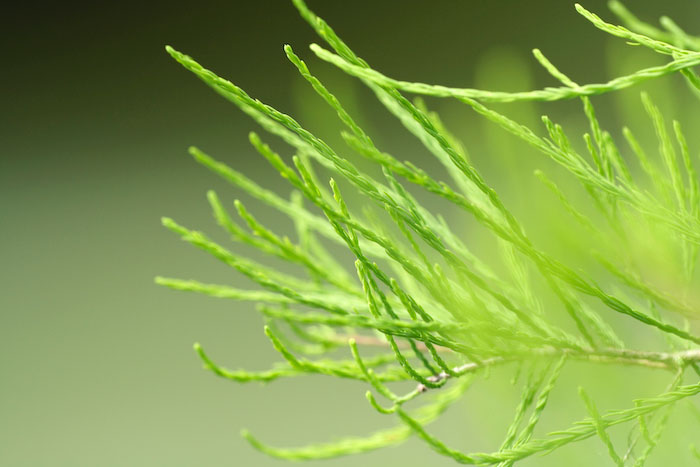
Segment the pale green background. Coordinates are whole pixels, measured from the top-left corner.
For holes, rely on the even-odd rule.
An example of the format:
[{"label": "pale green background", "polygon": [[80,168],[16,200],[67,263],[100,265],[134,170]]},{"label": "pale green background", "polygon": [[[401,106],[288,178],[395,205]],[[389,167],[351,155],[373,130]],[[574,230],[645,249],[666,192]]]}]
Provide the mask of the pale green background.
[{"label": "pale green background", "polygon": [[[156,2],[126,2],[84,5],[19,5],[9,8],[10,27],[2,29],[0,161],[0,464],[10,466],[168,466],[283,465],[252,450],[237,435],[243,426],[276,445],[296,445],[364,431],[394,423],[374,413],[363,398],[364,386],[320,376],[268,385],[233,385],[203,370],[190,346],[200,340],[216,360],[228,366],[263,369],[278,358],[262,334],[261,321],[252,306],[170,291],[152,284],[157,274],[245,285],[245,281],[202,253],[182,243],[158,223],[161,215],[171,216],[185,224],[215,233],[204,195],[207,188],[216,188],[227,201],[239,195],[189,159],[186,146],[196,144],[270,187],[282,187],[279,179],[246,144],[253,123],[174,63],[162,49],[166,42],[186,52],[256,96],[322,130],[327,112],[302,103],[311,95],[283,55],[282,45],[290,42],[320,76],[364,100],[355,103],[383,142],[398,151],[410,152],[416,143],[372,103],[360,87],[312,57],[305,44],[318,40],[285,0],[247,2],[196,2],[184,7]],[[576,14],[571,2],[461,1],[310,2],[363,57],[390,76],[461,86],[484,85],[474,69],[495,57],[512,56],[533,64],[529,50],[537,46],[580,82],[605,79],[609,48],[607,38]],[[510,387],[499,389],[498,379],[474,391],[470,404],[457,407],[436,430],[464,450],[495,450],[518,396]],[[452,465],[413,439],[403,449],[319,463],[323,465]],[[643,2],[634,8],[644,17],[673,14],[682,25],[698,30],[696,2]],[[469,114],[463,106],[436,104],[449,115]],[[554,84],[533,66],[534,81],[523,86]],[[588,1],[584,5],[611,19],[601,1]],[[276,217],[263,209],[259,217],[275,226]],[[621,376],[600,372],[600,378],[612,384]],[[606,462],[603,446],[593,441],[590,445]],[[579,406],[564,421],[584,414]],[[522,89],[505,78],[503,86]]]}]

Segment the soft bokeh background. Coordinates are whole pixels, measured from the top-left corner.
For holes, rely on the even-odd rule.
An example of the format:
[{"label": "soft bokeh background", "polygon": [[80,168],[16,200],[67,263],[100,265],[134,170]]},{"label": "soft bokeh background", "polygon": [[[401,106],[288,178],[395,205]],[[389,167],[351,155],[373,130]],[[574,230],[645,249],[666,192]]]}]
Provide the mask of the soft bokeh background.
[{"label": "soft bokeh background", "polygon": [[[318,40],[286,0],[259,0],[248,2],[118,2],[82,4],[16,2],[3,11],[0,137],[0,464],[11,466],[107,466],[282,465],[252,450],[237,434],[243,426],[274,444],[296,445],[347,434],[359,434],[390,423],[367,406],[362,385],[321,377],[281,382],[267,386],[231,384],[203,370],[190,346],[197,340],[225,366],[264,369],[277,358],[265,338],[253,306],[160,289],[152,283],[156,274],[242,284],[246,282],[203,254],[186,245],[159,225],[162,214],[203,230],[216,232],[204,195],[212,187],[228,202],[238,194],[192,162],[185,150],[194,143],[266,185],[286,193],[276,174],[247,146],[247,134],[255,124],[173,62],[162,48],[169,43],[278,109],[293,114],[312,129],[328,130],[327,113],[284,57],[281,45],[289,42],[320,77],[351,104],[382,146],[410,157],[425,157],[412,138],[375,105],[358,83],[315,59],[305,45]],[[391,77],[452,85],[522,90],[554,84],[529,56],[535,46],[579,82],[600,81],[622,71],[660,62],[650,54],[620,52],[625,46],[593,28],[576,13],[571,2],[382,1],[324,2],[309,2],[363,58]],[[492,451],[508,421],[518,393],[494,379],[473,392],[471,401],[450,412],[436,430],[464,449]],[[481,150],[490,127],[476,121],[467,108],[448,101],[430,101],[466,143],[475,162],[495,185],[507,190],[509,177],[518,176],[517,164],[506,171]],[[451,465],[414,439],[402,447],[353,458],[320,462],[328,466],[372,465]],[[686,1],[661,2],[635,0],[633,10],[648,20],[666,13],[691,31],[698,31],[699,3]],[[628,375],[600,369],[598,379],[608,385],[623,384]],[[264,209],[258,217],[281,230],[289,226]],[[611,19],[601,0],[588,0],[585,7]],[[562,416],[562,427],[584,413],[579,406]],[[589,446],[606,462],[603,446],[594,439]],[[579,465],[565,454],[558,461]],[[561,391],[574,394],[575,382]],[[628,400],[620,395],[619,406],[628,406]],[[630,53],[638,62],[624,64]],[[525,465],[545,465],[538,458]],[[660,391],[665,381],[653,382]]]}]

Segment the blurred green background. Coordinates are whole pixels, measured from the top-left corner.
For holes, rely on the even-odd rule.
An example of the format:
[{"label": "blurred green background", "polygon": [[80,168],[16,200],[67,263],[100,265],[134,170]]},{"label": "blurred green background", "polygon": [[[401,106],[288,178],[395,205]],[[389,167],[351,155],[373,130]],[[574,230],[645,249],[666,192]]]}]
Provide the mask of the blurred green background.
[{"label": "blurred green background", "polygon": [[[173,62],[162,47],[168,43],[313,129],[325,130],[327,113],[283,55],[282,45],[289,42],[321,78],[350,101],[381,143],[408,158],[418,145],[375,105],[360,84],[315,59],[305,46],[320,41],[284,0],[259,0],[248,2],[140,2],[13,4],[4,14],[7,26],[2,29],[0,210],[0,464],[11,466],[169,466],[282,465],[252,450],[237,434],[242,426],[276,445],[297,445],[347,434],[361,434],[390,422],[374,413],[363,398],[365,386],[322,377],[280,382],[267,386],[231,384],[203,370],[191,346],[198,340],[222,366],[263,369],[278,359],[266,340],[254,306],[175,292],[153,285],[156,274],[246,285],[245,281],[214,260],[188,246],[159,225],[162,214],[207,232],[216,232],[204,195],[212,187],[228,202],[238,194],[192,162],[185,150],[193,143],[269,187],[280,187],[279,178],[246,143],[253,122]],[[367,62],[392,77],[450,85],[522,90],[554,84],[536,65],[529,52],[535,46],[579,82],[601,81],[610,77],[611,52],[625,46],[590,26],[567,1],[325,1],[308,2]],[[471,450],[489,450],[512,413],[510,408],[501,412],[487,396],[502,390],[487,383],[472,396],[481,404],[481,419],[465,407],[451,411],[438,431]],[[328,466],[389,465],[401,454],[400,465],[452,465],[413,439],[400,450],[394,448],[359,457],[320,462]],[[694,1],[658,2],[645,0],[630,5],[641,18],[653,19],[665,13],[697,33],[700,4]],[[470,149],[475,162],[498,187],[499,169],[479,154],[481,127],[452,127]],[[445,100],[430,103],[450,121],[469,123],[469,109]],[[602,0],[586,0],[584,7],[612,19]],[[263,209],[259,219],[281,230],[290,227]],[[605,460],[603,445],[591,444]],[[500,400],[518,401],[516,392]],[[545,465],[538,459],[523,465]]]}]

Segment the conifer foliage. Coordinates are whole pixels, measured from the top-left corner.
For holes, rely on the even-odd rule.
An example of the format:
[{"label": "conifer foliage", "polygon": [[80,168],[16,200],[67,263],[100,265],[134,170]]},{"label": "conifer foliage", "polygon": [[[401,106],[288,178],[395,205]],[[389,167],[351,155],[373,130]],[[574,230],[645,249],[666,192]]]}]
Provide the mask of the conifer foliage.
[{"label": "conifer foliage", "polygon": [[[314,374],[364,381],[369,405],[395,422],[394,428],[332,442],[292,448],[272,447],[246,431],[242,434],[256,450],[288,460],[322,459],[375,450],[417,436],[438,454],[464,464],[510,466],[532,455],[548,453],[591,437],[599,438],[613,465],[643,465],[656,448],[677,404],[694,404],[700,389],[700,333],[695,325],[700,312],[700,293],[695,271],[700,243],[700,187],[696,169],[698,161],[678,120],[669,124],[649,95],[642,93],[641,102],[659,144],[644,148],[629,128],[622,128],[622,139],[605,130],[596,115],[591,96],[615,92],[672,74],[681,75],[691,93],[700,96],[700,79],[692,69],[700,63],[700,37],[691,36],[666,17],[659,28],[641,21],[615,0],[609,5],[624,26],[613,25],[576,4],[577,11],[597,29],[667,57],[664,65],[645,68],[598,84],[577,84],[536,49],[533,57],[560,84],[535,91],[501,92],[430,85],[391,78],[372,68],[300,0],[293,0],[297,10],[328,46],[311,45],[312,53],[362,82],[420,145],[435,157],[449,178],[441,180],[416,164],[398,158],[381,149],[289,46],[283,47],[288,60],[343,123],[344,148],[332,147],[290,116],[280,112],[171,47],[166,50],[176,61],[290,147],[293,161],[275,152],[257,133],[250,133],[250,144],[294,190],[290,198],[282,197],[196,147],[189,148],[192,158],[227,182],[291,219],[296,227],[295,241],[264,226],[238,199],[231,207],[211,190],[207,195],[215,220],[238,243],[297,266],[294,275],[245,257],[201,233],[165,217],[162,224],[183,239],[248,277],[259,286],[249,290],[159,276],[155,282],[170,288],[230,299],[256,302],[267,323],[263,330],[282,361],[267,371],[230,370],[216,363],[198,343],[194,347],[206,368],[222,378],[238,382],[265,381]],[[477,169],[479,157],[470,158],[461,143],[420,99],[410,100],[406,94],[455,99],[536,150],[586,196],[571,196],[543,170],[535,173],[568,218],[571,248],[594,252],[585,261],[575,254],[561,258],[528,234],[523,221]],[[584,386],[567,398],[585,408],[589,416],[549,434],[536,429],[563,370],[574,361],[613,365],[631,365],[669,373],[667,390],[612,411],[601,411]],[[435,437],[428,426],[494,367],[525,373],[521,399],[498,449],[463,452]],[[541,127],[530,128],[494,110],[493,103],[579,99],[590,131],[571,141],[562,126],[544,115]],[[462,222],[438,215],[422,203],[422,191],[436,197],[488,233],[500,253],[497,258],[465,235]],[[633,259],[646,244],[660,253],[664,278],[651,275],[648,266]],[[612,426],[627,425],[631,440],[626,447],[608,433]],[[689,458],[700,457],[692,444],[700,431],[700,416],[688,432]],[[642,347],[630,334],[647,331],[649,347]],[[346,264],[332,249],[345,249],[355,261]],[[415,383],[409,392],[397,392],[408,380]]]}]

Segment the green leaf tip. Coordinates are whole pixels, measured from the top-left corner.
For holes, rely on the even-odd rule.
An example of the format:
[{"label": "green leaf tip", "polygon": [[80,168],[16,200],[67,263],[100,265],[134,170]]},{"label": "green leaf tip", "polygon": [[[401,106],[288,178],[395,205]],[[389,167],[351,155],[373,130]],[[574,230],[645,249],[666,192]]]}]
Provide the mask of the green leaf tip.
[{"label": "green leaf tip", "polygon": [[266,452],[266,446],[261,443],[258,439],[253,436],[251,432],[247,429],[241,429],[240,436],[244,439],[255,449],[261,452]]},{"label": "green leaf tip", "polygon": [[155,276],[154,279],[154,283],[158,285],[167,285],[168,283],[168,279],[162,276]]},{"label": "green leaf tip", "polygon": [[272,447],[265,444],[256,438],[250,431],[246,429],[241,429],[240,436],[244,439],[256,450],[271,456],[284,459],[288,457],[285,454],[285,450],[281,449],[276,449]]},{"label": "green leaf tip", "polygon": [[169,45],[165,45],[165,49],[168,54],[179,62],[186,56]]},{"label": "green leaf tip", "polygon": [[249,141],[255,146],[261,145],[263,144],[258,134],[254,131],[250,131],[248,134]]}]

